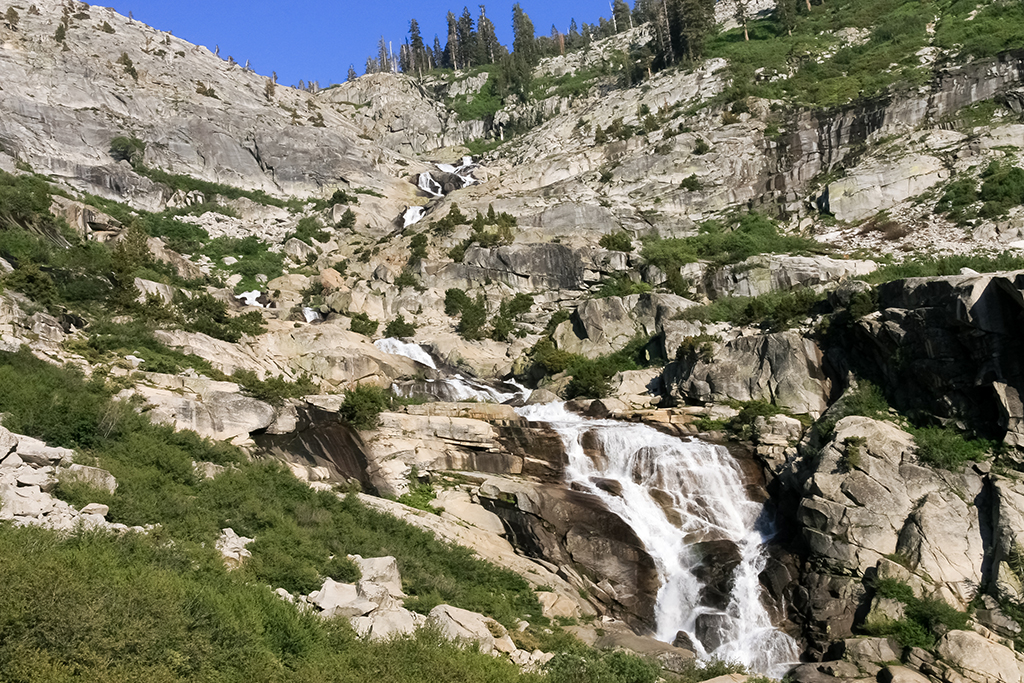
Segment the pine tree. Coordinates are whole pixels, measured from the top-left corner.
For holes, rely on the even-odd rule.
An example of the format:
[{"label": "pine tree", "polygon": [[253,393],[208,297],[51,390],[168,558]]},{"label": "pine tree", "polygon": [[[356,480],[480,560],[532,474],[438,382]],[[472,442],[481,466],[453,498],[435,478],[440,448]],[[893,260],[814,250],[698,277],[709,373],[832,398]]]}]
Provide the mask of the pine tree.
[{"label": "pine tree", "polygon": [[792,30],[795,28],[797,16],[796,0],[778,0],[775,9],[774,15],[781,28],[785,30],[787,34],[792,35]]},{"label": "pine tree", "polygon": [[679,48],[679,52],[685,52],[688,58],[692,62],[702,57],[707,39],[713,27],[714,19],[714,0],[676,0],[676,14],[674,18],[670,15],[672,33],[675,45]]},{"label": "pine tree", "polygon": [[477,24],[478,32],[478,40],[482,54],[485,60],[481,63],[495,64],[501,55],[501,46],[497,38],[493,23],[486,17],[485,10],[485,5],[479,5],[480,13]]},{"label": "pine tree", "polygon": [[533,23],[517,2],[513,7],[513,52],[523,58],[528,65],[534,66],[539,59],[536,48],[536,42]]},{"label": "pine tree", "polygon": [[628,4],[623,0],[614,0],[612,9],[613,23],[616,32],[622,32],[631,28],[631,14]]},{"label": "pine tree", "polygon": [[380,72],[391,72],[390,64],[390,60],[388,55],[387,44],[383,36],[381,36],[378,43],[378,52],[377,61]]},{"label": "pine tree", "polygon": [[364,74],[371,74],[375,73],[379,70],[378,66],[376,62],[372,57],[368,57],[365,66]]},{"label": "pine tree", "polygon": [[348,67],[347,80],[349,82],[354,81],[358,76],[353,64]]},{"label": "pine tree", "polygon": [[463,64],[464,68],[468,68],[482,63],[477,43],[477,34],[474,28],[474,21],[467,7],[464,7],[463,13],[458,20],[457,24],[459,61]]},{"label": "pine tree", "polygon": [[419,26],[416,19],[410,20],[409,39],[409,43],[411,70],[415,70],[420,77],[426,66],[425,47],[420,32]]},{"label": "pine tree", "polygon": [[734,17],[739,25],[743,28],[744,32],[745,41],[749,41],[748,23],[749,17],[748,4],[748,0],[734,0],[735,4],[734,9]]},{"label": "pine tree", "polygon": [[571,21],[567,37],[567,49],[572,50],[577,49],[582,44],[582,38],[579,32],[576,20],[573,18]]}]

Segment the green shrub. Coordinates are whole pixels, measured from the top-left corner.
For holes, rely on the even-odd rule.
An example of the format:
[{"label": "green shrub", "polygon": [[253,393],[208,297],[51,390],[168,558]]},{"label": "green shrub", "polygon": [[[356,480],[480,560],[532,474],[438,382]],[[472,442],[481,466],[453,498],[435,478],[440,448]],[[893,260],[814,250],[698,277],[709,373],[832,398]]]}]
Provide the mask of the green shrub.
[{"label": "green shrub", "polygon": [[344,399],[339,410],[339,414],[344,421],[356,429],[367,430],[375,428],[379,422],[379,414],[388,408],[387,392],[379,387],[368,385],[357,385],[353,389],[346,391]]},{"label": "green shrub", "polygon": [[451,288],[446,290],[445,295],[445,314],[453,317],[462,313],[462,312],[467,305],[471,305],[472,301],[463,289]]},{"label": "green shrub", "polygon": [[993,447],[993,443],[984,439],[968,440],[952,426],[934,427],[911,428],[910,431],[917,445],[917,455],[921,461],[934,467],[954,471],[960,471],[966,463],[972,461],[977,462],[982,460]]},{"label": "green shrub", "polygon": [[699,234],[693,237],[670,239],[652,239],[645,242],[641,255],[648,261],[668,272],[679,269],[682,265],[706,259],[716,265],[724,265],[741,261],[755,255],[766,253],[821,253],[821,247],[812,240],[794,236],[780,235],[775,221],[757,213],[748,213],[736,216],[724,223],[719,221],[708,221],[701,225]]},{"label": "green shrub", "polygon": [[566,351],[557,349],[550,338],[546,337],[537,342],[530,353],[534,362],[544,370],[545,374],[557,374],[568,369],[579,357]]},{"label": "green shrub", "polygon": [[379,325],[378,321],[373,320],[365,313],[360,312],[352,315],[351,318],[350,329],[354,332],[367,336],[372,336],[376,331]]},{"label": "green shrub", "polygon": [[755,297],[723,297],[707,305],[691,307],[682,312],[681,318],[705,323],[728,322],[738,325],[761,325],[773,330],[787,329],[800,319],[807,317],[818,304],[824,300],[824,296],[807,287],[789,291],[778,291]]},{"label": "green shrub", "polygon": [[322,221],[318,218],[314,216],[308,216],[299,220],[294,231],[285,237],[284,242],[293,237],[311,245],[315,242],[326,242],[330,237],[330,233],[325,230]]},{"label": "green shrub", "polygon": [[347,209],[345,212],[335,225],[336,229],[343,230],[350,230],[355,227],[356,217],[352,209]]},{"label": "green shrub", "polygon": [[844,450],[841,459],[841,463],[848,473],[861,466],[861,448],[865,445],[867,441],[865,437],[848,437],[843,440]]},{"label": "green shrub", "polygon": [[631,235],[624,231],[607,234],[602,236],[599,241],[599,245],[606,249],[625,252],[631,252],[633,248]]},{"label": "green shrub", "polygon": [[913,259],[894,264],[884,266],[862,279],[870,283],[875,284],[914,277],[927,277],[957,275],[964,268],[969,268],[981,273],[1024,269],[1024,258],[1007,251],[994,256],[978,254],[955,255],[926,259]]},{"label": "green shrub", "polygon": [[136,137],[117,136],[111,141],[109,150],[112,157],[116,160],[121,161],[127,161],[133,166],[141,164],[144,158],[146,145],[143,141]]},{"label": "green shrub", "polygon": [[588,359],[581,356],[573,356],[566,370],[572,378],[565,391],[568,398],[586,397],[591,398],[606,398],[610,391],[610,379],[618,372],[639,369],[652,363],[647,350],[650,339],[646,337],[636,337],[622,349],[614,353],[601,356],[595,359]]},{"label": "green shrub", "polygon": [[414,288],[418,290],[421,289],[419,280],[411,270],[405,268],[395,279],[395,285],[401,289],[408,287]]},{"label": "green shrub", "polygon": [[411,260],[421,260],[427,258],[427,236],[423,233],[418,233],[412,237],[410,242]]},{"label": "green shrub", "polygon": [[634,282],[626,276],[614,276],[603,281],[601,287],[595,295],[595,298],[603,298],[615,296],[622,297],[650,292],[652,288],[648,283],[640,282]]},{"label": "green shrub", "polygon": [[1024,169],[1013,166],[1004,166],[994,159],[981,175],[982,183],[978,197],[984,203],[978,214],[985,218],[996,218],[1004,215],[1011,209],[1024,203]]},{"label": "green shrub", "polygon": [[889,412],[890,408],[883,392],[878,386],[866,380],[858,380],[855,390],[848,391],[823,415],[816,428],[823,438],[828,438],[837,423],[846,416],[857,415],[879,420],[885,420],[890,417]]},{"label": "green shrub", "polygon": [[295,381],[289,381],[280,376],[275,377],[269,376],[264,380],[260,380],[254,371],[238,369],[231,376],[232,380],[238,383],[248,395],[274,405],[280,405],[285,399],[305,396],[319,393],[319,389],[307,375],[302,375]]},{"label": "green shrub", "polygon": [[695,174],[692,174],[680,182],[680,189],[682,189],[691,192],[696,192],[702,189],[702,184]]},{"label": "green shrub", "polygon": [[874,587],[877,595],[901,602],[905,608],[905,617],[899,620],[893,620],[872,625],[867,631],[873,635],[894,637],[906,647],[918,647],[928,650],[932,648],[938,635],[949,630],[963,630],[968,628],[969,615],[955,609],[939,598],[916,598],[911,587],[894,579],[882,579],[876,581]]},{"label": "green shrub", "polygon": [[138,81],[138,74],[131,59],[126,52],[122,52],[121,56],[118,58],[117,63],[122,65],[124,72],[132,77],[134,81]]},{"label": "green shrub", "polygon": [[482,295],[478,295],[475,300],[465,303],[462,308],[461,315],[457,328],[458,333],[465,339],[470,340],[477,340],[482,338],[483,334],[483,327],[486,323],[486,308],[484,299]]},{"label": "green shrub", "polygon": [[403,315],[399,314],[396,318],[389,322],[384,331],[384,336],[391,338],[409,338],[414,336],[417,327],[414,323],[405,321]]}]

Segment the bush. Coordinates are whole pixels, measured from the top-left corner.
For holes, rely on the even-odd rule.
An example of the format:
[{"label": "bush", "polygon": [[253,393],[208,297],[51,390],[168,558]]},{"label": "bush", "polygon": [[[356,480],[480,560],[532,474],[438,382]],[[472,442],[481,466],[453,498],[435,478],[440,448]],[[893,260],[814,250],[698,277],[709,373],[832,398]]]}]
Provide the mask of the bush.
[{"label": "bush", "polygon": [[411,238],[410,244],[411,256],[410,260],[421,260],[427,258],[427,236],[423,233],[418,233]]},{"label": "bush", "polygon": [[483,334],[482,329],[486,322],[486,308],[483,296],[479,294],[474,301],[466,303],[462,308],[461,317],[457,327],[457,331],[464,339],[471,340],[477,340],[482,338]]},{"label": "bush", "polygon": [[866,380],[858,380],[855,389],[846,392],[822,417],[816,427],[820,435],[827,439],[834,429],[836,423],[845,417],[853,415],[857,415],[879,420],[889,419],[889,405],[881,389],[876,385]]},{"label": "bush", "polygon": [[625,252],[631,252],[633,248],[631,235],[624,231],[603,235],[599,241],[599,245],[606,249]]},{"label": "bush", "polygon": [[355,227],[356,217],[352,209],[347,209],[340,219],[338,221],[336,225],[336,229],[344,229],[349,230]]},{"label": "bush", "polygon": [[294,382],[286,380],[281,376],[269,376],[264,380],[260,380],[254,371],[238,369],[231,376],[232,380],[238,383],[248,395],[274,405],[280,405],[285,399],[305,396],[319,393],[319,389],[306,374]]},{"label": "bush", "polygon": [[808,316],[817,305],[824,300],[824,296],[807,287],[803,287],[792,291],[778,291],[755,297],[724,297],[706,305],[687,308],[682,314],[682,318],[706,323],[719,322],[728,322],[738,325],[759,325],[772,330],[782,330],[792,326],[797,321]]},{"label": "bush", "polygon": [[680,182],[680,189],[692,192],[700,191],[702,188],[702,184],[695,174],[692,174]]},{"label": "bush", "polygon": [[414,273],[411,270],[405,269],[395,278],[395,285],[399,287],[399,289],[403,289],[407,287],[412,287],[418,290],[420,289],[420,284],[418,279]]},{"label": "bush", "polygon": [[294,231],[285,237],[285,241],[292,238],[298,239],[308,244],[313,244],[314,241],[321,242],[326,242],[330,237],[330,233],[325,230],[322,221],[318,218],[314,216],[308,216],[299,220]]},{"label": "bush", "polygon": [[650,292],[652,288],[648,283],[640,282],[634,282],[624,275],[622,276],[614,276],[602,282],[602,286],[595,296],[597,298],[603,298],[615,296],[621,297]]},{"label": "bush", "polygon": [[396,318],[389,322],[384,331],[384,336],[394,338],[409,338],[414,336],[417,326],[413,323],[405,321],[403,316],[400,313]]},{"label": "bush", "polygon": [[982,460],[993,447],[993,443],[984,439],[968,440],[952,426],[938,427],[911,428],[910,431],[917,445],[917,455],[921,461],[931,466],[952,471],[960,471],[968,461],[978,462]]},{"label": "bush", "polygon": [[471,305],[472,301],[464,290],[456,288],[446,289],[445,296],[445,314],[453,317],[460,314],[467,305]]},{"label": "bush", "polygon": [[365,313],[360,312],[352,315],[350,326],[351,331],[367,336],[372,336],[376,331],[379,325],[378,321],[373,320]]},{"label": "bush", "polygon": [[364,430],[374,429],[379,423],[379,414],[388,408],[388,400],[387,393],[379,387],[368,385],[358,385],[353,389],[346,391],[344,399],[339,410],[340,417],[347,423],[355,429]]},{"label": "bush", "polygon": [[143,141],[136,137],[117,136],[111,141],[109,150],[112,157],[116,160],[121,161],[127,161],[133,166],[137,166],[143,162],[146,145]]},{"label": "bush", "polygon": [[873,625],[867,630],[873,635],[884,636],[891,635],[906,647],[919,647],[927,650],[933,648],[937,636],[949,630],[965,630],[968,626],[969,615],[955,609],[939,598],[916,598],[911,587],[894,579],[881,579],[876,582],[874,587],[877,595],[901,602],[905,607],[905,615],[903,619]]},{"label": "bush", "polygon": [[694,237],[670,239],[653,239],[645,242],[641,255],[650,262],[668,272],[679,269],[683,265],[701,260],[707,260],[718,266],[740,262],[752,256],[765,253],[821,253],[821,247],[812,240],[794,236],[780,235],[775,221],[757,213],[748,213],[736,216],[724,223],[716,220],[706,222],[700,226],[700,233]]}]

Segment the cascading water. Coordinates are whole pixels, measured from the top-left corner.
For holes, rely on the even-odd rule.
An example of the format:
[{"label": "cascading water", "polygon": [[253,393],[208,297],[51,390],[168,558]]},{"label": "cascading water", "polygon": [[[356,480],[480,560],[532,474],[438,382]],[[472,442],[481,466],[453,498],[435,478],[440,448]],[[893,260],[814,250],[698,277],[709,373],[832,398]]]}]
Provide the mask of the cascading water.
[{"label": "cascading water", "polygon": [[[662,582],[656,605],[657,638],[671,643],[679,631],[686,631],[701,655],[739,662],[758,672],[780,676],[799,657],[795,641],[774,627],[762,602],[758,576],[766,562],[762,549],[764,539],[756,524],[763,505],[749,500],[736,463],[725,448],[695,440],[686,442],[645,425],[607,420],[588,420],[566,410],[563,403],[521,407],[516,411],[529,420],[548,423],[563,437],[568,457],[567,480],[599,498],[633,528],[656,563]],[[735,548],[731,587],[723,605],[709,606],[702,596],[708,587],[701,577],[702,548],[713,542]],[[582,437],[591,431],[600,443],[602,456],[591,458],[584,450]],[[600,479],[617,481],[622,490],[617,496],[594,485]]]},{"label": "cascading water", "polygon": [[[457,401],[471,401],[501,403],[517,398],[526,400],[532,391],[513,381],[504,382],[510,387],[514,387],[515,391],[502,391],[486,384],[456,374],[450,378],[425,380],[430,383],[439,382],[446,385],[445,400]],[[388,338],[375,341],[375,346],[383,352],[406,357],[432,369],[438,369],[434,359],[418,344],[406,342],[393,338]],[[401,389],[397,388],[397,393],[402,394]]]}]

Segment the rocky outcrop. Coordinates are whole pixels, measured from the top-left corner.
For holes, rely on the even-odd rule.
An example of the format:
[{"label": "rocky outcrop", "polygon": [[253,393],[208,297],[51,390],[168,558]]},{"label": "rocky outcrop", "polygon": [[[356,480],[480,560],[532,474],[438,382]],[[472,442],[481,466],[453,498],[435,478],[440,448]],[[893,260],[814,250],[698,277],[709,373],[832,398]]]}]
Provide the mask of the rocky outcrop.
[{"label": "rocky outcrop", "polygon": [[659,581],[653,561],[631,528],[616,515],[608,511],[597,497],[553,485],[546,485],[495,477],[487,480],[480,487],[478,495],[486,508],[501,518],[515,546],[530,556],[554,563],[572,584],[594,596],[605,608],[637,628],[647,630],[653,626],[653,609]]},{"label": "rocky outcrop", "polygon": [[112,475],[105,470],[73,463],[74,452],[65,448],[47,446],[44,442],[27,436],[13,433],[0,425],[0,520],[11,520],[14,524],[39,526],[66,533],[79,529],[103,529],[116,532],[132,531],[145,532],[143,527],[129,527],[123,524],[108,522],[105,518],[109,511],[106,504],[92,503],[78,509],[52,495],[59,482],[83,484],[95,490],[98,499],[104,500],[116,490],[117,484]]},{"label": "rocky outcrop", "polygon": [[560,244],[519,244],[493,249],[474,247],[468,248],[462,263],[446,266],[439,274],[443,281],[452,282],[465,281],[472,284],[482,283],[488,279],[504,283],[515,289],[526,292],[554,289],[577,290],[583,285],[584,267],[581,256],[577,251]]},{"label": "rocky outcrop", "polygon": [[897,159],[871,160],[861,164],[847,176],[828,184],[822,207],[833,214],[838,220],[854,222],[869,218],[910,198],[921,194],[933,186],[949,177],[950,173],[941,160],[932,156],[912,154]]},{"label": "rocky outcrop", "polygon": [[1019,397],[1024,393],[1024,363],[1019,352],[1019,340],[1024,333],[1024,272],[926,278],[913,278],[891,282],[878,287],[878,311],[857,321],[854,335],[841,339],[836,352],[830,352],[830,358],[839,369],[850,368],[886,387],[893,402],[903,411],[923,410],[941,417],[964,419],[981,433],[1002,439],[1009,444],[1024,443],[1024,408]]},{"label": "rocky outcrop", "polygon": [[715,346],[711,359],[699,355],[674,361],[665,368],[662,384],[676,401],[715,402],[765,400],[794,413],[821,414],[828,407],[832,384],[823,367],[823,355],[816,342],[793,331],[772,334],[743,336]]},{"label": "rocky outcrop", "polygon": [[751,257],[737,264],[724,267],[710,274],[705,284],[709,298],[713,299],[725,296],[759,296],[774,291],[783,291],[805,286],[825,285],[869,274],[877,268],[875,262],[863,260],[839,260],[821,256],[768,255]]}]

